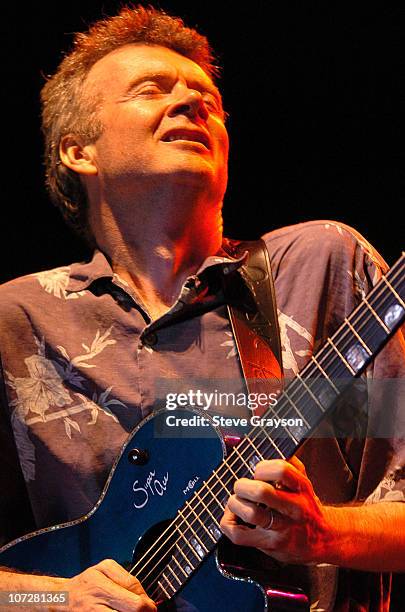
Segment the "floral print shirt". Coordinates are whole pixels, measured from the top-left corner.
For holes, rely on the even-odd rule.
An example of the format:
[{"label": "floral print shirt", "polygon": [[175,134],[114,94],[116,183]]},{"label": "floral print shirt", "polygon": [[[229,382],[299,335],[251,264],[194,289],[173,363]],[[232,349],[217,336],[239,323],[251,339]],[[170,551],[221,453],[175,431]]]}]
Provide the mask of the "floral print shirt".
[{"label": "floral print shirt", "polygon": [[[167,386],[178,391],[187,388],[227,384],[243,387],[241,370],[226,308],[218,288],[221,275],[237,270],[244,260],[232,260],[223,252],[207,259],[185,283],[178,299],[166,314],[152,324],[139,297],[112,269],[104,254],[97,250],[90,262],[74,264],[19,278],[3,285],[0,290],[0,343],[3,380],[0,432],[1,469],[0,538],[3,543],[34,529],[71,520],[88,512],[96,503],[117,453],[133,428],[163,402]],[[378,280],[387,266],[366,240],[349,227],[330,221],[314,221],[278,229],[263,236],[271,258],[275,283],[285,376],[293,377]],[[405,412],[399,388],[405,377],[404,343],[399,332],[386,346],[363,377],[358,392],[362,402],[347,397],[342,408],[325,420],[314,436],[299,452],[319,497],[326,503],[404,501],[405,479],[404,466]],[[388,599],[389,577],[326,567],[303,568],[312,600],[311,610],[347,610],[380,609]]]}]

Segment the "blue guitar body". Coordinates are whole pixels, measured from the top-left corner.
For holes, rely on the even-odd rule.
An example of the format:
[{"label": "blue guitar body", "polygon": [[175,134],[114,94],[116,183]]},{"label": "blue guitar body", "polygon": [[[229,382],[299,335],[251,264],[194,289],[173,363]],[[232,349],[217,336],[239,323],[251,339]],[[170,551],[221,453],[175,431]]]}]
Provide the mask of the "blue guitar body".
[{"label": "blue guitar body", "polygon": [[[169,521],[223,460],[225,451],[224,441],[214,427],[173,427],[173,437],[159,436],[169,414],[173,417],[192,418],[198,411],[177,410],[172,412],[160,411],[149,417],[137,428],[123,448],[113,468],[99,501],[89,514],[75,521],[36,532],[6,545],[0,552],[0,565],[30,572],[71,577],[106,558],[112,558],[128,569],[132,566],[138,550],[149,539],[148,532],[159,534],[159,524]],[[175,598],[169,603],[162,604],[158,609],[188,612],[210,612],[217,610],[228,612],[256,612],[268,609],[267,584],[259,585],[253,576],[248,576],[241,570],[236,578],[232,578],[224,563],[218,561],[218,550],[207,557]],[[291,604],[298,603],[300,596],[298,592],[296,603],[292,594]],[[283,609],[303,609],[294,605]]]}]

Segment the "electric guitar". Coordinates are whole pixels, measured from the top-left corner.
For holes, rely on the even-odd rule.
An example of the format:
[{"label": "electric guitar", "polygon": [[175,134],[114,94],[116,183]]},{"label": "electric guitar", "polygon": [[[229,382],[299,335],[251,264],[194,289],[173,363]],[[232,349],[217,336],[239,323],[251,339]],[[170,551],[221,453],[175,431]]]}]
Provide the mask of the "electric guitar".
[{"label": "electric guitar", "polygon": [[[0,549],[0,565],[29,572],[70,577],[106,558],[113,558],[137,577],[150,597],[159,604],[159,610],[174,610],[185,612],[256,612],[264,610],[308,610],[308,600],[300,589],[287,590],[282,584],[270,585],[268,572],[243,568],[238,561],[227,562],[223,554],[226,541],[221,535],[219,523],[236,478],[252,476],[256,462],[263,459],[290,458],[333,406],[337,398],[355,377],[359,376],[405,319],[405,253],[396,263],[280,395],[277,406],[277,418],[284,418],[287,424],[283,429],[264,426],[255,426],[227,454],[224,440],[208,415],[194,409],[160,410],[149,416],[137,427],[121,450],[98,502],[87,515],[68,523],[43,529],[15,540]],[[169,417],[183,419],[183,427],[170,428],[167,421]],[[262,418],[275,416],[273,409],[269,408]]]}]

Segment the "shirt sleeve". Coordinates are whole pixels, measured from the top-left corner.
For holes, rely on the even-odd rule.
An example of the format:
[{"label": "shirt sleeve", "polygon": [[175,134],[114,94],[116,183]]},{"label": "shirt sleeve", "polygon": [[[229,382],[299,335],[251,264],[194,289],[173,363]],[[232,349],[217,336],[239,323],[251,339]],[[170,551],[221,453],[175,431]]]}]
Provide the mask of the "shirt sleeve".
[{"label": "shirt sleeve", "polygon": [[18,457],[12,428],[8,414],[8,404],[2,367],[0,362],[0,485],[0,547],[23,534],[36,530],[26,487]]}]

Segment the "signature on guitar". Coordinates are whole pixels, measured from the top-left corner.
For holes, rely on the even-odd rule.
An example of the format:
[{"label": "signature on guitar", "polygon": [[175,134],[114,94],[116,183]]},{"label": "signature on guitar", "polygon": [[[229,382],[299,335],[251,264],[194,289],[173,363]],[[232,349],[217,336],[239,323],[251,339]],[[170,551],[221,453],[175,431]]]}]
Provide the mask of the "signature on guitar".
[{"label": "signature on guitar", "polygon": [[133,490],[137,497],[137,501],[134,501],[134,508],[141,509],[146,506],[150,498],[156,495],[162,497],[166,491],[169,478],[168,472],[164,475],[162,479],[155,478],[156,474],[155,470],[149,472],[149,474],[143,486],[138,486],[139,481],[137,479],[133,485]]},{"label": "signature on guitar", "polygon": [[195,477],[189,480],[186,487],[183,490],[183,494],[185,495],[193,489],[196,483],[200,480],[199,476],[195,476]]}]

